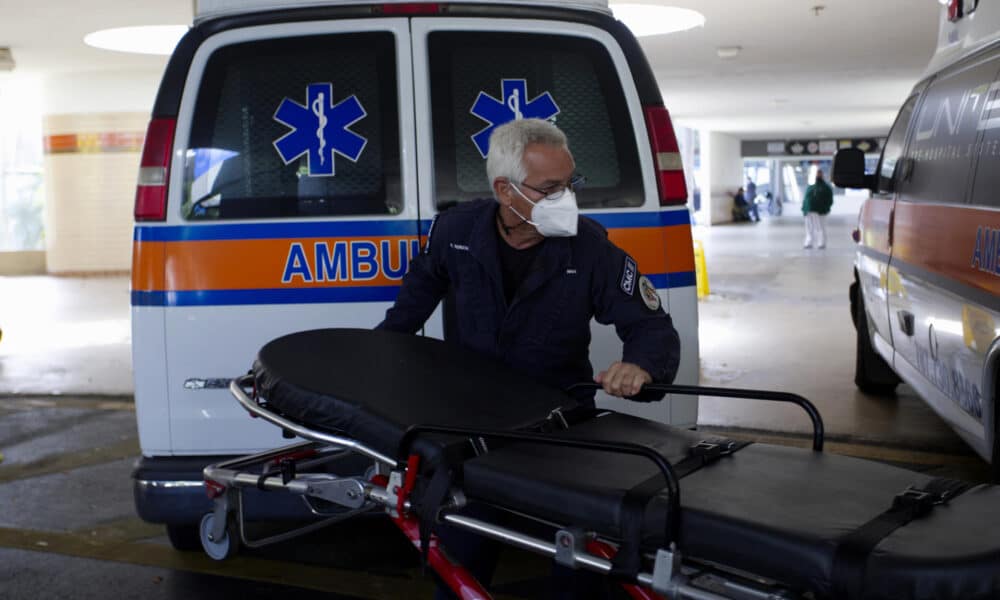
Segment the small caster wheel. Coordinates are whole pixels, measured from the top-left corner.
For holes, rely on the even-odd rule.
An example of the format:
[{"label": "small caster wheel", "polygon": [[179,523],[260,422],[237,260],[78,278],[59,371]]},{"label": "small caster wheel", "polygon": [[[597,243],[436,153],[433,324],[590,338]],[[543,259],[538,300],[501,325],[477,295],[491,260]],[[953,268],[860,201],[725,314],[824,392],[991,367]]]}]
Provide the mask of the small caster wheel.
[{"label": "small caster wheel", "polygon": [[206,554],[214,560],[223,561],[237,554],[239,547],[239,535],[232,521],[228,522],[220,539],[211,539],[216,517],[214,513],[206,513],[201,520],[199,530],[201,544]]}]

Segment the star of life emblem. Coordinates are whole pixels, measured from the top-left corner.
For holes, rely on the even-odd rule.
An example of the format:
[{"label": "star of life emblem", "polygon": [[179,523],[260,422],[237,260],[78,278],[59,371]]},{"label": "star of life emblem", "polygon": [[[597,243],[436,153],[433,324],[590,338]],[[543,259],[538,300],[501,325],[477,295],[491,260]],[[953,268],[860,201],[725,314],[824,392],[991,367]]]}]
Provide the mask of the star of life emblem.
[{"label": "star of life emblem", "polygon": [[368,115],[355,94],[334,104],[332,83],[312,83],[307,86],[307,104],[303,105],[287,97],[283,98],[272,118],[293,130],[272,143],[286,165],[306,154],[309,176],[335,176],[334,154],[338,154],[354,163],[358,161],[367,143],[367,139],[348,128]]},{"label": "star of life emblem", "polygon": [[529,100],[527,98],[527,87],[525,79],[502,79],[501,84],[501,100],[480,91],[470,111],[475,116],[489,123],[489,125],[472,136],[472,140],[483,158],[487,156],[490,136],[496,127],[511,121],[526,118],[537,118],[545,120],[554,118],[560,111],[551,94],[547,91]]}]

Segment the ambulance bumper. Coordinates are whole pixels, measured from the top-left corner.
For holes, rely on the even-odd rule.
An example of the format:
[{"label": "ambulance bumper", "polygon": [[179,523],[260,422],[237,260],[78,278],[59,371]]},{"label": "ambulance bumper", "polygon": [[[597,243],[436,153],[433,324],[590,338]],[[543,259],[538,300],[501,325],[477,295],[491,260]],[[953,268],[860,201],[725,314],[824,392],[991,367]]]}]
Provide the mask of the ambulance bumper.
[{"label": "ambulance bumper", "polygon": [[[206,493],[201,473],[205,466],[231,458],[222,456],[202,456],[198,457],[143,457],[138,460],[132,475],[134,502],[138,516],[146,522],[175,525],[198,523],[203,515],[213,510],[213,503]],[[314,518],[300,498],[287,494],[266,494],[255,489],[244,490],[244,500],[245,513],[248,520],[277,520]]]}]

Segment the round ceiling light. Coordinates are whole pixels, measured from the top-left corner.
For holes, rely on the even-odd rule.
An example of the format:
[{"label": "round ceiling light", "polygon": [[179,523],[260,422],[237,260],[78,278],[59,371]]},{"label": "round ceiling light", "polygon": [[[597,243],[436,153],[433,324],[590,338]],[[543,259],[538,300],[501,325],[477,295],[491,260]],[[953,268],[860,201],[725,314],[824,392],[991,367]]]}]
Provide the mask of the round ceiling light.
[{"label": "round ceiling light", "polygon": [[182,36],[188,31],[188,25],[154,25],[117,28],[101,30],[88,34],[83,38],[86,44],[97,48],[125,52],[161,55],[167,55],[171,54]]},{"label": "round ceiling light", "polygon": [[609,5],[615,17],[626,25],[636,37],[667,34],[705,26],[705,16],[694,10],[669,6],[646,4],[614,3]]}]

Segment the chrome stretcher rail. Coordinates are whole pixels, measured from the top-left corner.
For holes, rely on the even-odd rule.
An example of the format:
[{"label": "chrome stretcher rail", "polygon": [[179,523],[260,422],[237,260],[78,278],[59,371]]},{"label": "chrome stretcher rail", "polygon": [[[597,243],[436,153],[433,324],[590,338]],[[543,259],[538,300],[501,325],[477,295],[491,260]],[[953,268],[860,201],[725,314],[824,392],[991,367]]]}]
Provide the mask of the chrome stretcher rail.
[{"label": "chrome stretcher rail", "polygon": [[[651,391],[682,395],[693,395],[734,398],[788,403],[797,405],[805,411],[812,422],[813,428],[813,451],[822,451],[824,443],[824,426],[820,413],[808,399],[794,393],[734,388],[726,388],[669,384],[654,384],[643,385],[643,391]],[[581,382],[567,387],[567,392],[578,390],[603,390],[603,385],[593,382]]]},{"label": "chrome stretcher rail", "polygon": [[246,393],[245,389],[253,383],[253,375],[246,375],[232,381],[229,386],[229,390],[242,406],[252,414],[284,429],[304,439],[327,443],[346,448],[388,465],[395,465],[396,461],[391,457],[381,453],[353,439],[320,432],[305,427],[272,412],[264,409]]},{"label": "chrome stretcher rail", "polygon": [[[442,517],[445,522],[525,550],[552,557],[556,556],[558,551],[555,543],[546,541],[477,519],[457,514],[447,514]],[[665,593],[671,598],[693,600],[726,600],[726,597],[677,581],[668,582],[668,588],[663,590],[652,573],[639,573],[637,577],[638,583],[652,588],[661,593]],[[587,554],[579,554],[574,557],[575,563],[587,569],[605,575],[611,573],[612,569],[611,561]]]}]

